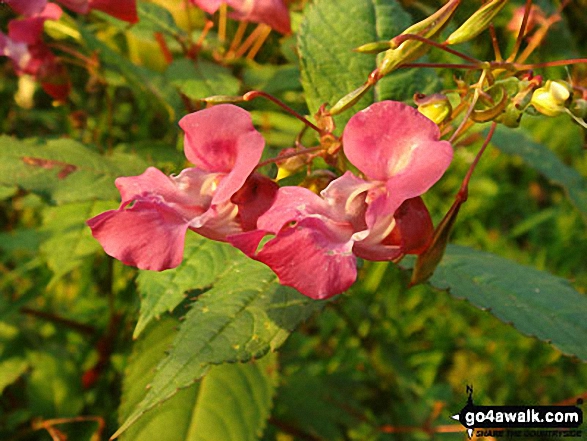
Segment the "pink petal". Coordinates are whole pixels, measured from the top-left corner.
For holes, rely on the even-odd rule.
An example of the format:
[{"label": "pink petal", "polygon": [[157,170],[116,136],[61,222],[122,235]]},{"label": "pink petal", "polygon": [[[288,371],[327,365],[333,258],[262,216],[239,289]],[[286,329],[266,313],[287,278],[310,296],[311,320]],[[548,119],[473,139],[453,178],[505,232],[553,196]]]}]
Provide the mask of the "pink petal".
[{"label": "pink petal", "polygon": [[182,260],[185,235],[188,225],[185,219],[172,209],[163,204],[151,202],[137,201],[131,208],[107,211],[87,221],[88,226],[92,229],[93,236],[100,242],[106,253],[128,265],[136,266],[141,269],[160,271],[178,266]]},{"label": "pink petal", "polygon": [[247,180],[241,189],[232,196],[231,202],[238,206],[238,214],[242,227],[243,231],[253,230],[257,228],[257,221],[260,216],[270,209],[275,199],[279,187],[277,184],[265,176],[254,173]]},{"label": "pink petal", "polygon": [[257,224],[258,228],[274,234],[276,234],[287,224],[293,222],[298,222],[308,217],[314,217],[319,219],[345,222],[344,220],[336,217],[336,211],[325,201],[322,198],[306,188],[300,187],[287,186],[279,189],[270,209],[259,218]]},{"label": "pink petal", "polygon": [[208,13],[212,14],[216,12],[219,8],[221,4],[226,3],[226,1],[222,0],[190,0],[192,4],[203,10]]},{"label": "pink petal", "polygon": [[0,56],[5,56],[10,58],[14,64],[17,74],[22,74],[26,69],[32,58],[31,54],[26,43],[16,42],[1,32],[0,33]]},{"label": "pink petal", "polygon": [[89,9],[97,9],[123,21],[134,23],[138,22],[137,8],[136,3],[137,0],[89,0]]},{"label": "pink petal", "polygon": [[210,172],[227,173],[219,184],[213,199],[214,204],[225,202],[241,188],[260,160],[264,145],[264,140],[261,134],[254,129],[249,113],[239,107],[229,104],[221,104],[186,116],[180,120],[179,124],[185,133],[184,148],[186,157],[200,169]]},{"label": "pink petal", "polygon": [[[347,290],[356,280],[356,260],[352,252],[352,243],[349,239],[352,230],[342,231],[316,218],[306,218],[293,226],[287,227],[281,230],[276,237],[268,241],[258,253],[249,255],[253,258],[268,265],[278,276],[281,284],[293,287],[308,297],[315,299],[326,299]],[[243,251],[250,252],[256,248],[255,241],[259,239],[260,233],[250,231],[244,239],[233,236],[229,237],[229,241],[235,246],[241,246]]]},{"label": "pink petal", "polygon": [[230,17],[239,20],[266,24],[278,32],[285,35],[291,33],[291,27],[289,11],[283,0],[229,0],[228,3],[234,10]]},{"label": "pink petal", "polygon": [[441,177],[452,159],[452,149],[448,141],[439,141],[440,134],[437,125],[411,107],[399,102],[383,101],[372,105],[354,115],[349,121],[343,133],[343,148],[348,159],[370,179],[384,181],[397,177],[402,183],[401,189],[408,194],[404,199],[422,194]]},{"label": "pink petal", "polygon": [[333,210],[335,210],[338,218],[347,220],[352,223],[356,230],[362,230],[366,228],[365,220],[366,202],[366,198],[369,190],[378,184],[365,181],[357,177],[348,170],[344,175],[332,181],[320,194]]},{"label": "pink petal", "polygon": [[434,231],[432,221],[428,211],[421,198],[417,197],[405,201],[395,212],[391,222],[392,230],[383,237],[379,236],[379,241],[372,240],[377,237],[376,233],[361,242],[356,243],[353,250],[357,256],[370,260],[395,260],[406,254],[419,254],[425,251],[432,241]]},{"label": "pink petal", "polygon": [[46,5],[44,9],[37,14],[28,18],[13,20],[8,23],[9,35],[12,40],[25,43],[29,45],[33,45],[40,41],[41,36],[43,32],[43,25],[46,20],[58,20],[62,14],[61,8],[55,4],[51,3]]},{"label": "pink petal", "polygon": [[176,177],[169,177],[156,168],[150,167],[142,174],[138,176],[116,178],[115,182],[124,203],[140,199],[148,199],[161,202],[171,207],[186,218],[192,218],[201,214],[209,208],[211,201],[212,189],[219,178],[217,174],[210,174],[194,168],[184,170]]},{"label": "pink petal", "polygon": [[5,0],[5,4],[6,3],[16,12],[25,16],[31,16],[38,13],[43,10],[48,0]]},{"label": "pink petal", "polygon": [[396,212],[395,217],[397,224],[397,228],[402,250],[403,254],[420,254],[426,250],[430,245],[432,241],[434,233],[433,223],[427,208],[421,198],[407,199]]}]

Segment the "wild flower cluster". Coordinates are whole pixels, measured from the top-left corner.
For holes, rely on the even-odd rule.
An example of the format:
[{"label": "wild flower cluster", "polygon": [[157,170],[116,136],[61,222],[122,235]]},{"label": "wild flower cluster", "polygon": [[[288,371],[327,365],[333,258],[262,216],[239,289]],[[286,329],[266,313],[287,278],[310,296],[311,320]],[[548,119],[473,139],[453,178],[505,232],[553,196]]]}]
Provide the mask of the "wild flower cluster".
[{"label": "wild flower cluster", "polygon": [[[362,53],[384,53],[379,64],[363,85],[317,115],[317,126],[298,116],[321,134],[319,148],[286,150],[275,160],[283,170],[301,168],[320,155],[337,171],[324,171],[327,182],[315,192],[307,186],[279,186],[275,181],[257,172],[265,143],[246,111],[227,102],[240,101],[229,97],[215,97],[206,102],[219,105],[187,115],[179,123],[185,134],[184,148],[187,159],[196,166],[169,177],[152,167],[139,176],[119,178],[115,181],[123,199],[119,209],[107,211],[87,222],[107,253],[125,263],[144,269],[161,271],[181,264],[186,230],[192,230],[210,239],[228,242],[248,256],[269,266],[283,283],[314,299],[324,299],[345,291],[357,279],[357,258],[379,261],[397,261],[407,254],[423,255],[416,265],[412,282],[416,284],[430,276],[442,255],[460,206],[466,200],[468,179],[498,124],[517,128],[524,113],[551,116],[567,113],[582,126],[587,112],[585,90],[561,81],[544,80],[531,69],[562,63],[528,65],[523,62],[540,42],[529,35],[533,27],[547,27],[557,20],[547,17],[529,2],[512,19],[519,32],[512,55],[504,60],[492,32],[496,61],[483,62],[448,47],[476,38],[486,28],[507,3],[502,0],[489,0],[442,43],[434,42],[453,17],[461,0],[449,0],[442,8],[390,40],[368,43],[356,49]],[[352,108],[382,77],[401,67],[445,67],[479,73],[476,81],[457,80],[457,98],[450,99],[442,93],[414,96],[418,109],[393,101],[380,101],[351,116],[340,139],[333,135],[332,116]],[[492,122],[491,132],[474,162],[453,205],[435,232],[427,209],[420,197],[444,174],[452,159],[452,145],[475,123]],[[291,32],[288,10],[280,0],[246,1],[190,0],[205,11],[213,14],[223,4],[231,7],[232,18],[263,23],[284,34]],[[465,60],[463,64],[413,63],[433,46]],[[518,56],[524,38],[529,46]],[[566,60],[564,64],[582,63],[586,60]]]},{"label": "wild flower cluster", "polygon": [[[566,81],[545,80],[532,69],[549,66],[583,63],[584,59],[524,65],[526,59],[542,40],[545,30],[561,18],[556,14],[549,17],[530,2],[515,12],[508,29],[519,31],[513,52],[506,60],[502,56],[491,22],[508,2],[501,0],[487,1],[442,43],[434,41],[452,20],[461,0],[448,0],[443,7],[390,40],[367,43],[355,50],[360,53],[382,53],[378,66],[362,85],[317,115],[318,126],[297,115],[320,134],[320,146],[312,149],[286,149],[275,161],[284,171],[306,167],[314,157],[321,156],[333,167],[323,170],[326,182],[318,189],[307,186],[279,186],[277,180],[258,173],[265,142],[261,134],[254,128],[249,113],[230,103],[244,100],[227,97],[213,98],[205,102],[219,105],[187,115],[179,123],[185,133],[184,152],[194,166],[169,177],[152,166],[139,176],[117,178],[116,183],[122,198],[122,205],[87,222],[107,253],[129,265],[159,271],[181,264],[186,231],[191,230],[213,240],[228,242],[248,256],[271,267],[283,283],[314,299],[324,299],[347,290],[357,278],[357,258],[379,261],[397,261],[407,254],[431,254],[418,261],[413,282],[420,282],[430,275],[441,256],[459,207],[465,200],[469,173],[451,209],[435,233],[428,211],[420,197],[444,174],[452,158],[452,143],[464,142],[462,135],[476,123],[492,122],[491,133],[472,166],[471,173],[498,124],[516,128],[524,114],[555,116],[565,113],[584,128],[587,114],[587,90]],[[44,22],[59,19],[64,12],[58,4],[40,0],[5,0],[19,16],[8,23],[8,34],[0,33],[0,55],[11,58],[16,74],[32,76],[57,102],[66,100],[71,87],[66,68],[42,38]],[[376,103],[350,117],[341,138],[334,136],[332,116],[351,109],[383,77],[402,67],[466,69],[471,75],[456,80],[457,87],[451,99],[442,93],[414,96],[418,109],[393,100]],[[290,14],[283,0],[189,0],[210,15],[219,10],[233,19],[256,23],[285,35],[291,32]],[[58,0],[59,4],[73,12],[83,14],[95,9],[132,24],[138,21],[136,0]],[[490,28],[496,61],[480,61],[449,47],[472,39]],[[415,62],[432,47],[464,59],[462,64],[440,64]],[[519,54],[524,40],[528,47]]]},{"label": "wild flower cluster", "polygon": [[221,104],[186,116],[179,123],[185,134],[184,149],[187,159],[196,166],[184,170],[178,175],[169,177],[152,167],[139,176],[119,178],[115,182],[123,198],[119,209],[105,212],[88,221],[95,238],[99,240],[107,253],[127,264],[158,271],[178,266],[182,259],[184,238],[188,228],[211,239],[229,242],[252,258],[268,265],[279,277],[281,283],[294,287],[307,296],[317,299],[328,298],[349,288],[356,281],[356,257],[372,260],[398,260],[406,254],[417,254],[426,249],[432,239],[433,227],[428,211],[420,198],[444,173],[452,158],[452,147],[447,141],[441,141],[438,126],[407,104],[384,100],[352,116],[344,131],[341,144],[345,155],[361,174],[361,178],[349,171],[334,179],[318,194],[299,186],[278,187],[271,179],[255,172],[264,147],[263,136],[254,129],[249,113],[233,104]]}]

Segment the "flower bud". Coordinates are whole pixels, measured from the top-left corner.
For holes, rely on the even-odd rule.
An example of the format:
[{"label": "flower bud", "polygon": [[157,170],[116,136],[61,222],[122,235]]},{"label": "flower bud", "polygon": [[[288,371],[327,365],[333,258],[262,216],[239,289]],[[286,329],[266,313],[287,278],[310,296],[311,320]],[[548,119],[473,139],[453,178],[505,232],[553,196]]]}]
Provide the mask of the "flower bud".
[{"label": "flower bud", "polygon": [[355,90],[346,95],[337,102],[329,111],[330,115],[336,115],[349,108],[356,104],[365,94],[372,86],[368,81],[361,86]]},{"label": "flower bud", "polygon": [[548,116],[556,116],[565,112],[567,102],[571,96],[571,91],[568,85],[561,81],[552,81],[548,80],[544,86],[535,90],[532,96],[531,103],[538,112]]},{"label": "flower bud", "polygon": [[444,121],[452,112],[452,107],[448,99],[444,94],[436,93],[428,96],[421,94],[414,95],[414,102],[418,107],[418,111],[438,125]]},{"label": "flower bud", "polygon": [[449,45],[461,43],[473,39],[488,27],[493,19],[501,10],[506,4],[508,0],[492,0],[485,4],[478,10],[455,31],[450,35],[446,41]]},{"label": "flower bud", "polygon": [[[388,50],[379,68],[381,76],[385,75],[392,71],[400,65],[414,60],[421,56],[428,50],[428,46],[423,42],[415,40],[407,40],[397,44],[396,37],[390,41],[392,49]],[[449,0],[443,7],[427,18],[411,26],[404,31],[399,35],[416,34],[425,38],[432,38],[442,31],[452,17],[461,0]]]},{"label": "flower bud", "polygon": [[208,104],[216,105],[217,104],[235,103],[244,102],[244,97],[240,96],[217,95],[213,96],[212,96],[201,99]]},{"label": "flower bud", "polygon": [[383,41],[368,43],[354,49],[355,52],[364,53],[368,54],[379,53],[388,50],[391,46],[390,41],[385,40],[387,41]]},{"label": "flower bud", "polygon": [[[276,181],[278,181],[294,174],[303,168],[307,163],[307,159],[306,155],[299,154],[297,155],[288,157],[282,160],[276,162],[278,168],[278,172],[276,177]],[[288,148],[281,151],[279,156],[285,156],[297,153],[302,153],[299,149],[292,148]]]}]

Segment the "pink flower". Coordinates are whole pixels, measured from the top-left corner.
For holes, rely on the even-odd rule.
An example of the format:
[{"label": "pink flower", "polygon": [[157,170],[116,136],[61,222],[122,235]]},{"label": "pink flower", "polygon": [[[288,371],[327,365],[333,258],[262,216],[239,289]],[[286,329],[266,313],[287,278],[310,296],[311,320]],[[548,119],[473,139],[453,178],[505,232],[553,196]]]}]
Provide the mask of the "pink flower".
[{"label": "pink flower", "polygon": [[[229,242],[251,257],[270,266],[279,277],[281,283],[295,288],[313,299],[328,298],[349,288],[356,280],[356,256],[372,260],[398,260],[406,254],[419,254],[426,249],[432,239],[433,227],[427,210],[419,196],[429,189],[442,175],[452,159],[452,148],[448,142],[439,140],[439,130],[435,124],[412,108],[402,103],[388,101],[374,104],[351,118],[343,134],[343,149],[348,158],[368,179],[361,179],[348,172],[333,181],[319,196],[304,188],[286,187],[279,189],[273,206],[259,217],[256,230],[227,237]],[[260,241],[267,235],[274,236],[259,249]]]},{"label": "pink flower", "polygon": [[[73,11],[81,14],[85,14],[94,9],[102,11],[121,20],[136,24],[138,20],[136,6],[136,0],[56,0],[62,5]],[[42,11],[47,4],[47,0],[5,0],[15,11],[26,16],[32,16]]]},{"label": "pink flower", "polygon": [[247,112],[233,105],[224,104],[188,115],[179,122],[185,133],[184,150],[187,158],[197,166],[183,170],[178,176],[167,176],[155,168],[149,168],[140,176],[118,178],[115,183],[121,194],[122,202],[119,209],[105,212],[87,221],[94,236],[101,244],[106,252],[126,264],[158,271],[178,266],[182,259],[185,235],[188,229],[215,240],[226,240],[227,236],[255,228],[257,218],[272,202],[278,187],[268,178],[252,173],[260,158],[264,147],[264,139],[254,128]]},{"label": "pink flower", "polygon": [[249,22],[262,23],[266,24],[281,34],[287,34],[291,33],[291,28],[289,12],[283,0],[191,0],[191,2],[203,10],[211,14],[217,11],[221,4],[226,4],[232,8],[231,18],[242,21]]},{"label": "pink flower", "polygon": [[62,13],[61,8],[55,4],[49,3],[40,11],[26,18],[11,20],[8,25],[9,31],[7,36],[0,32],[0,56],[6,56],[11,59],[18,75],[26,74],[31,75],[40,83],[44,90],[57,100],[63,101],[69,95],[70,85],[67,74],[63,66],[41,40],[44,22],[48,20],[58,20]]},{"label": "pink flower", "polygon": [[368,232],[356,248],[359,256],[372,260],[391,260],[397,258],[396,251],[385,244],[385,239],[391,232],[390,220],[398,208],[407,200],[422,195],[442,176],[452,160],[453,152],[449,142],[439,140],[440,134],[437,125],[413,108],[402,103],[390,101],[383,101],[372,105],[352,117],[345,128],[343,135],[343,148],[346,156],[365,176],[374,185],[368,192],[366,201],[368,208],[365,214]]}]

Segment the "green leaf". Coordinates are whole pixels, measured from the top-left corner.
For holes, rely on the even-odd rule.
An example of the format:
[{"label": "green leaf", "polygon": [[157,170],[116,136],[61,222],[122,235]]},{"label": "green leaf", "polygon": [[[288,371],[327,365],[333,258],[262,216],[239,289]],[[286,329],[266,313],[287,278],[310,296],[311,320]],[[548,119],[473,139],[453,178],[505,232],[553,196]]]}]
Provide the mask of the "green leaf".
[{"label": "green leaf", "polygon": [[[315,113],[322,104],[327,103],[331,106],[348,93],[356,89],[366,81],[370,73],[377,67],[375,55],[355,53],[353,49],[370,42],[390,39],[399,34],[411,24],[411,19],[396,0],[370,0],[366,1],[346,0],[317,0],[309,9],[300,27],[298,46],[301,59],[302,83],[310,113]],[[353,113],[366,107],[374,102],[386,99],[403,100],[410,98],[416,92],[426,92],[436,81],[433,73],[422,69],[412,69],[395,72],[385,77],[364,97],[350,110],[335,119],[340,130]]]},{"label": "green leaf", "polygon": [[147,411],[175,394],[178,389],[188,386],[206,374],[211,365],[229,362],[243,362],[260,357],[269,351],[277,349],[296,326],[322,306],[323,302],[313,301],[290,288],[279,285],[273,272],[263,264],[250,260],[243,255],[236,255],[232,262],[233,268],[217,279],[211,289],[200,296],[186,315],[168,356],[158,367],[157,373],[145,398],[127,419],[117,433],[121,433],[125,430]]},{"label": "green leaf", "polygon": [[104,200],[119,199],[119,193],[113,184],[116,177],[141,174],[148,165],[135,156],[123,154],[114,154],[108,157],[103,156],[70,139],[51,140],[46,143],[33,144],[5,136],[0,136],[0,185],[16,185],[24,189],[38,194],[58,204],[99,199]]},{"label": "green leaf", "polygon": [[483,309],[487,309],[500,320],[511,324],[523,333],[551,343],[563,352],[587,360],[587,319],[587,296],[576,291],[567,280],[511,261],[492,254],[474,250],[466,247],[449,245],[443,260],[430,280],[432,285],[440,289],[449,289],[451,294],[458,298],[462,298]]},{"label": "green leaf", "polygon": [[578,172],[573,168],[566,165],[558,158],[558,156],[545,146],[534,141],[522,132],[507,130],[498,130],[492,139],[492,143],[502,151],[507,154],[520,156],[526,164],[539,172],[552,182],[562,187],[565,191],[571,201],[575,206],[583,215],[587,220],[587,180]]},{"label": "green leaf", "polygon": [[237,95],[240,87],[239,81],[232,75],[230,70],[222,66],[203,60],[199,60],[195,63],[187,59],[181,59],[173,62],[168,68],[165,74],[166,79],[183,94],[189,98],[195,100],[214,95]]},{"label": "green leaf", "polygon": [[[201,381],[183,389],[155,409],[147,413],[121,435],[121,441],[138,441],[146,439],[156,439],[160,441],[204,441],[214,439],[242,441],[255,440],[260,436],[271,409],[276,379],[276,354],[271,354],[250,364],[225,364],[212,367]],[[152,323],[146,330],[141,339],[135,343],[124,380],[122,402],[120,409],[121,422],[127,417],[145,394],[146,390],[154,375],[156,366],[175,335],[174,328],[178,325],[178,321],[166,315],[161,321]]]},{"label": "green leaf", "polygon": [[21,375],[25,373],[29,366],[29,363],[25,359],[18,357],[12,357],[7,359],[0,361],[0,393],[1,395],[5,387],[11,384],[17,380]]},{"label": "green leaf", "polygon": [[100,243],[92,237],[90,229],[86,224],[87,220],[96,215],[107,210],[117,208],[118,202],[92,201],[71,204],[55,207],[47,207],[43,213],[43,223],[42,232],[48,234],[49,238],[43,242],[40,248],[42,253],[46,256],[48,265],[54,274],[51,284],[58,279],[83,263],[84,259],[101,249]]},{"label": "green leaf", "polygon": [[177,305],[183,301],[188,291],[199,290],[210,287],[219,275],[233,268],[226,263],[240,256],[240,252],[233,248],[195,234],[189,234],[186,239],[184,259],[181,265],[176,268],[161,273],[150,271],[141,271],[137,281],[141,297],[140,316],[132,337],[137,338],[145,328],[154,318],[158,318],[163,312],[171,312]]}]

